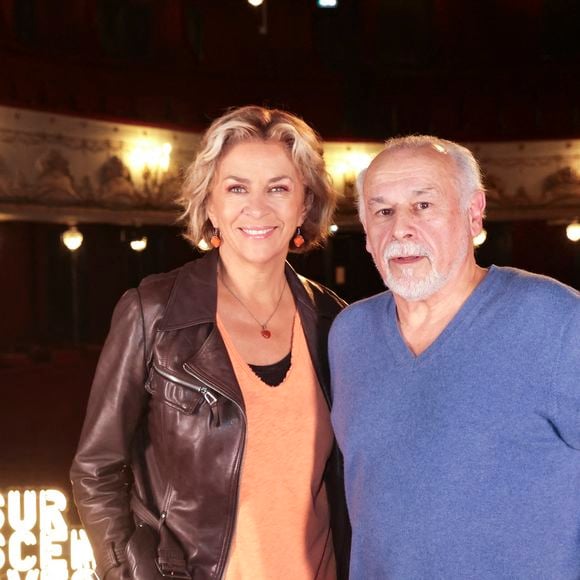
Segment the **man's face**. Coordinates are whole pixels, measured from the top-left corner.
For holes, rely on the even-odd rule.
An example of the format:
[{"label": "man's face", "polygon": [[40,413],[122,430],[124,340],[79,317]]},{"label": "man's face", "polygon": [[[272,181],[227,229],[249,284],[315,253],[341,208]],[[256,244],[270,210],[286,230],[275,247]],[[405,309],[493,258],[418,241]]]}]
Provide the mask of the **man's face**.
[{"label": "man's face", "polygon": [[432,296],[459,278],[469,262],[473,260],[472,239],[480,230],[484,205],[483,192],[476,193],[469,208],[462,208],[455,179],[457,170],[453,159],[444,152],[426,147],[421,149],[384,152],[375,159],[367,171],[364,182],[364,223],[367,236],[367,246],[386,285],[398,296],[409,301],[423,300]]}]

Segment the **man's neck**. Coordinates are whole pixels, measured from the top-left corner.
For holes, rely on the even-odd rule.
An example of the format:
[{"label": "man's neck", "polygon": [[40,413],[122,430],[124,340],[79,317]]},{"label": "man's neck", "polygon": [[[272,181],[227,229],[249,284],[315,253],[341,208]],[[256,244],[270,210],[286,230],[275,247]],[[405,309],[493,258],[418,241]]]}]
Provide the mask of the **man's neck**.
[{"label": "man's neck", "polygon": [[418,356],[433,343],[461,308],[467,299],[485,276],[486,270],[480,267],[474,261],[470,263],[441,289],[433,295],[424,300],[414,301],[408,301],[399,296],[395,295],[399,327],[403,338],[412,352]]}]

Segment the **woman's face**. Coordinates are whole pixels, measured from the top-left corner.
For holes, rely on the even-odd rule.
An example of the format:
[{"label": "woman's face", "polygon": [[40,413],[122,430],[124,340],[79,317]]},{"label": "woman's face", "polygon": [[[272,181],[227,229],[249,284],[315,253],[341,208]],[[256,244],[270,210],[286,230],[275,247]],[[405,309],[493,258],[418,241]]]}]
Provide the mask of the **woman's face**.
[{"label": "woman's face", "polygon": [[306,213],[304,183],[285,146],[276,141],[251,140],[233,145],[224,155],[218,164],[207,206],[208,215],[214,227],[219,228],[221,237],[220,256],[224,261],[235,260],[249,264],[266,266],[286,258],[290,240],[294,235],[297,227],[303,223]]}]

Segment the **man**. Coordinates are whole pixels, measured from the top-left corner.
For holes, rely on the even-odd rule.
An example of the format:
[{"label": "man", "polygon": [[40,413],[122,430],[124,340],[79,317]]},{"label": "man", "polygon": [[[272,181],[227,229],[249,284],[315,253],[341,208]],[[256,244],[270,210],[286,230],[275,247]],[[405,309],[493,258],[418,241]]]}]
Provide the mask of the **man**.
[{"label": "man", "polygon": [[331,331],[330,350],[334,394],[333,425],[344,456],[347,499],[353,530],[351,576],[353,580],[479,579],[565,580],[580,579],[580,293],[556,281],[511,268],[481,268],[475,262],[472,238],[481,231],[485,200],[479,168],[470,151],[454,143],[425,135],[390,140],[361,178],[360,216],[367,236],[367,246],[389,291],[350,306],[337,319]]}]

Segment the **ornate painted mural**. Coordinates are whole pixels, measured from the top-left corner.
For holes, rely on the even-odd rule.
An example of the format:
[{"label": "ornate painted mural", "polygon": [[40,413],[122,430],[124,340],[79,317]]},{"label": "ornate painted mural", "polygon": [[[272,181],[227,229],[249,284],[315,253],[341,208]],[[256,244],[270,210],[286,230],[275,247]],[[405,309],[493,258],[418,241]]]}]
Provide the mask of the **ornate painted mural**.
[{"label": "ornate painted mural", "polygon": [[[184,169],[194,157],[202,135],[158,128],[100,121],[0,107],[0,219],[76,223],[89,222],[127,224],[171,224],[178,218],[177,199]],[[536,219],[569,220],[580,217],[580,140],[492,143],[467,143],[482,164],[488,195],[488,220]],[[337,187],[344,194],[336,221],[342,225],[356,226],[354,183],[357,173],[382,148],[380,143],[328,142],[324,148],[327,162]]]}]

